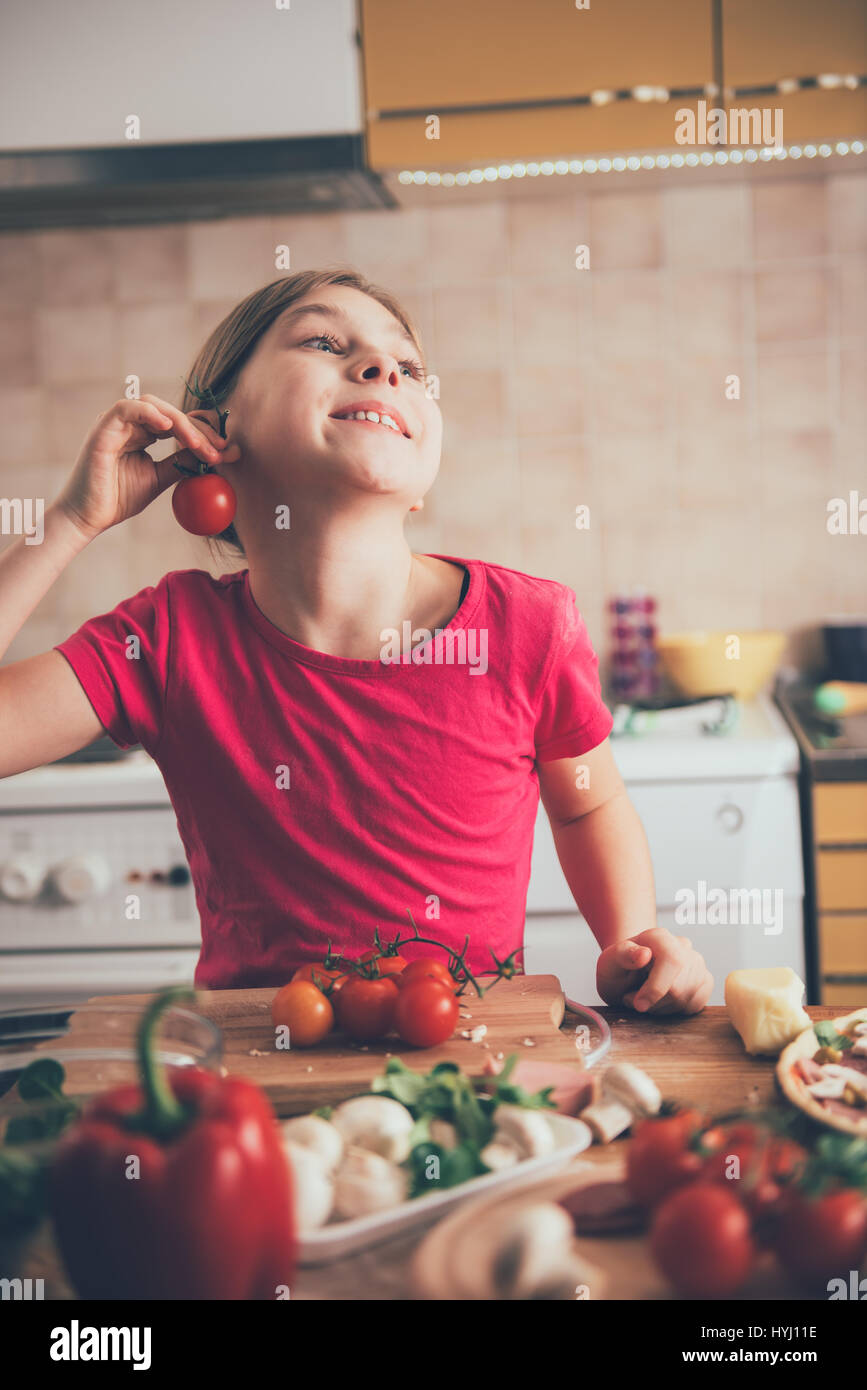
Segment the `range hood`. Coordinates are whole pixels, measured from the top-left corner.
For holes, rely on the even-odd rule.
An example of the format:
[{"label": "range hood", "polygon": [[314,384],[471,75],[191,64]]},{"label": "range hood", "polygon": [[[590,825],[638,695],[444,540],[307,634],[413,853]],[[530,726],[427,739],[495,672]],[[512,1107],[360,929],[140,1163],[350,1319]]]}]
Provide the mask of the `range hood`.
[{"label": "range hood", "polygon": [[152,222],[289,212],[299,213],[397,207],[379,174],[366,167],[359,23],[355,0],[304,0],[252,7],[248,0],[149,0],[144,13],[111,0],[40,0],[3,0],[3,43],[0,58],[0,229]]},{"label": "range hood", "polygon": [[254,214],[323,212],[396,207],[396,202],[379,175],[364,166],[363,138],[359,133],[287,139],[245,140],[118,149],[30,151],[0,155],[0,231],[29,228],[181,221]]}]

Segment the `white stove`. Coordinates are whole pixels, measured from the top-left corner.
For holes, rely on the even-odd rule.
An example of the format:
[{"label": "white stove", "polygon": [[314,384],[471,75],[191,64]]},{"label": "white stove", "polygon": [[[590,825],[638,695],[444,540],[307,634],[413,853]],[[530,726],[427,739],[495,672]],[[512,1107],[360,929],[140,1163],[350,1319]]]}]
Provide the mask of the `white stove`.
[{"label": "white stove", "polygon": [[[716,982],[710,1003],[722,1004],[725,976],[733,969],[787,964],[805,980],[804,885],[798,784],[799,748],[780,712],[767,696],[736,705],[736,720],[727,732],[706,733],[707,706],[689,707],[635,718],[637,733],[612,735],[613,754],[647,833],[655,875],[658,924],[687,937],[704,956]],[[597,944],[574,902],[558,862],[549,821],[540,806],[534,846],[525,935],[525,963],[528,971],[558,973],[568,997],[591,1004],[600,1002],[595,986]],[[623,725],[622,711],[614,710],[616,731]]]},{"label": "white stove", "polygon": [[191,880],[172,807],[159,768],[145,752],[137,750],[114,762],[56,763],[0,780],[0,1008],[36,1003],[76,1002],[96,994],[147,992],[169,984],[192,983],[200,943],[200,929]]},{"label": "white stove", "polygon": [[[74,1002],[96,994],[151,991],[167,984],[192,982],[200,941],[199,919],[176,820],[160,770],[141,750],[114,762],[54,764],[0,780],[0,1009],[33,1003]],[[740,966],[788,964],[804,976],[803,885],[797,780],[799,757],[796,742],[775,706],[764,698],[741,707],[738,722],[729,733],[707,734],[701,730],[702,712],[684,710],[658,716],[652,729],[611,738],[616,760],[648,834],[655,871],[658,923],[692,939],[705,956],[717,982],[712,1002],[721,1002],[725,974]],[[525,962],[528,970],[558,974],[569,998],[595,1003],[596,941],[576,907],[557,859],[550,826],[540,805],[528,895]],[[768,930],[768,923],[676,923],[679,895],[693,891],[701,913],[700,882],[709,889],[766,891],[782,902],[782,931]]]}]

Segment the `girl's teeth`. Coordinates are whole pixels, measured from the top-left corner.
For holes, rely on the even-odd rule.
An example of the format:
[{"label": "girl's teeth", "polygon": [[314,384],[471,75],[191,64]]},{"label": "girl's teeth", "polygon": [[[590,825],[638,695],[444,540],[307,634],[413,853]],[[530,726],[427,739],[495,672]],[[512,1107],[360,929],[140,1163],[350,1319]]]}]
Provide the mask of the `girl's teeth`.
[{"label": "girl's teeth", "polygon": [[373,411],[359,411],[344,418],[359,420],[366,420],[375,423],[380,423],[398,432],[401,432],[395,421],[390,416]]}]

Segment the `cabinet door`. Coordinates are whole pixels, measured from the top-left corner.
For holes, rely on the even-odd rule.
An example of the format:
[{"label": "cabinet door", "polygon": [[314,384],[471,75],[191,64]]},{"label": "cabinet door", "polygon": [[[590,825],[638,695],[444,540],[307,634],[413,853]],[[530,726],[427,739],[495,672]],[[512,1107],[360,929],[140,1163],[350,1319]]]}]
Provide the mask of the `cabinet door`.
[{"label": "cabinet door", "polygon": [[856,911],[867,908],[867,849],[819,849],[816,854],[817,905],[820,912],[837,911]]},{"label": "cabinet door", "polygon": [[819,944],[820,972],[823,976],[838,975],[867,975],[867,915],[842,915],[836,916],[819,916]]},{"label": "cabinet door", "polygon": [[[867,71],[867,7],[862,0],[772,0],[725,0],[723,7],[723,69],[725,85],[736,88],[765,86],[784,78],[814,77],[822,74],[859,75]],[[828,138],[863,135],[867,118],[867,93],[863,87],[853,91],[842,89],[810,89],[785,96],[777,94],[751,100],[739,99],[739,105],[766,104],[783,109],[783,140],[785,144]]]},{"label": "cabinet door", "polygon": [[[712,80],[711,6],[690,0],[670,0],[662,7],[639,0],[602,0],[581,11],[567,0],[536,0],[535,4],[502,5],[501,0],[440,0],[432,5],[407,4],[405,0],[362,0],[362,39],[368,125],[368,158],[373,167],[460,167],[466,164],[594,152],[674,147],[675,107],[690,103],[615,103],[603,107],[558,105],[560,101],[601,89],[623,89],[642,84],[670,87],[701,87]],[[439,139],[426,138],[426,115],[440,116]],[[543,108],[509,109],[522,102],[550,102]]]},{"label": "cabinet door", "polygon": [[819,783],[814,786],[813,793],[814,831],[816,843],[822,845],[867,843],[867,782],[848,783]]}]

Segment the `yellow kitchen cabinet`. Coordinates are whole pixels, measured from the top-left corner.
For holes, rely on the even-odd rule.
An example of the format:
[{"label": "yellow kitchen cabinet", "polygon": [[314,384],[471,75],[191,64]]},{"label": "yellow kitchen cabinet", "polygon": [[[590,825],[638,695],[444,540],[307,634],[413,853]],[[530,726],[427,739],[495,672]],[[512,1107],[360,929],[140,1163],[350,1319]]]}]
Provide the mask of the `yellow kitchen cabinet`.
[{"label": "yellow kitchen cabinet", "polygon": [[[600,107],[557,104],[599,89],[628,89],[641,84],[667,87],[702,87],[713,80],[711,5],[680,0],[649,6],[645,0],[608,0],[581,10],[563,0],[539,0],[533,5],[486,0],[469,5],[463,0],[440,0],[434,5],[409,5],[403,0],[361,0],[362,42],[367,118],[368,161],[373,168],[461,166],[472,163],[595,152],[675,147],[675,108],[695,103],[614,103]],[[428,139],[426,116],[439,116],[439,139]],[[546,106],[514,110],[523,102],[548,102]]]},{"label": "yellow kitchen cabinet", "polygon": [[838,1005],[845,1009],[854,1010],[864,1006],[867,1001],[867,975],[859,982],[823,982],[821,1003],[825,1005]]},{"label": "yellow kitchen cabinet", "polygon": [[814,782],[812,788],[812,818],[814,851],[816,907],[818,920],[818,962],[822,1004],[858,1005],[867,1002],[867,782]]},{"label": "yellow kitchen cabinet", "polygon": [[855,915],[819,916],[819,968],[822,976],[867,974],[867,913]]},{"label": "yellow kitchen cabinet", "polygon": [[813,792],[813,809],[815,840],[818,845],[853,844],[861,843],[867,846],[867,783],[861,782],[845,783],[816,783]]},{"label": "yellow kitchen cabinet", "polygon": [[818,849],[816,856],[817,907],[820,913],[828,911],[849,911],[867,907],[867,848],[852,850]]},{"label": "yellow kitchen cabinet", "polygon": [[778,78],[814,76],[820,74],[861,74],[867,71],[867,8],[861,0],[749,0],[723,0],[723,44],[724,78],[726,84],[738,87],[761,85]]}]

